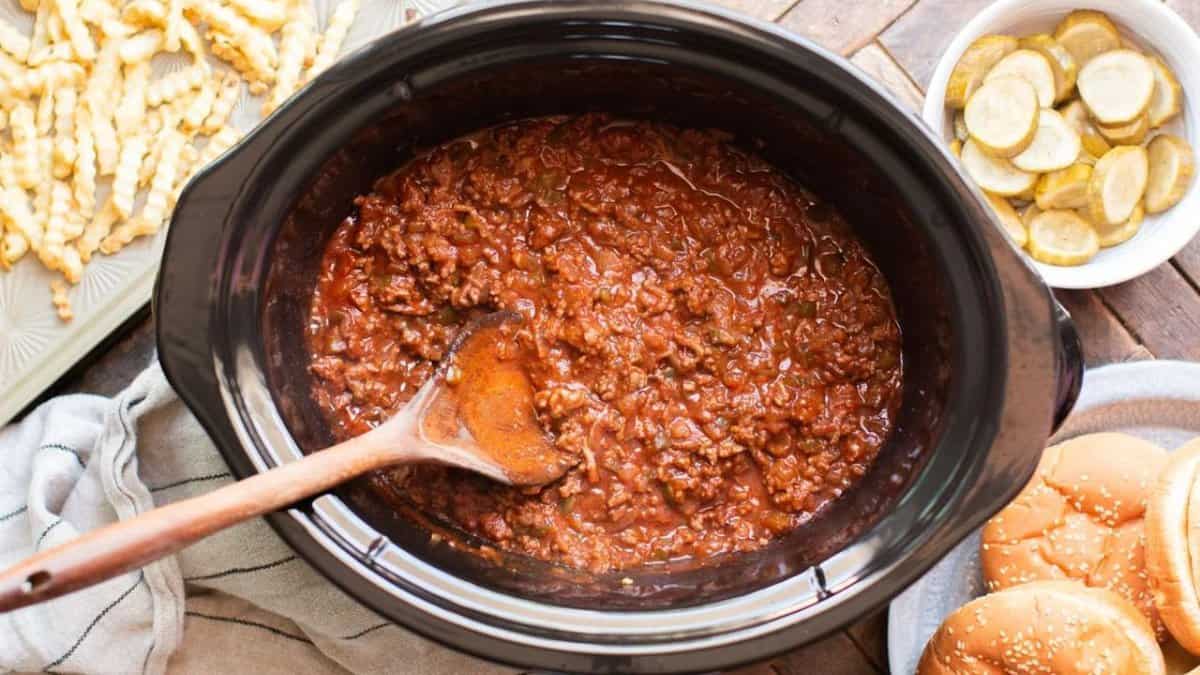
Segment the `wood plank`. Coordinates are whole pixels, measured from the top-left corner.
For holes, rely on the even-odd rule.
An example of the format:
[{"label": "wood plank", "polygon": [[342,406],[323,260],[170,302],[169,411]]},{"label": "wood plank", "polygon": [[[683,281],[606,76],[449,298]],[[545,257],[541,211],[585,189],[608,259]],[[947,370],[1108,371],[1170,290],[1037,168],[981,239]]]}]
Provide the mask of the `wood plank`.
[{"label": "wood plank", "polygon": [[1174,266],[1165,264],[1130,282],[1098,291],[1107,304],[1114,309],[1138,339],[1158,358],[1200,360],[1200,340],[1195,339],[1200,333],[1200,296]]},{"label": "wood plank", "polygon": [[874,0],[870,2],[847,2],[843,0],[801,0],[779,20],[779,24],[813,40],[832,51],[845,55],[853,53],[874,40],[876,35],[912,6],[915,0]]},{"label": "wood plank", "polygon": [[1142,346],[1120,321],[1104,304],[1095,291],[1081,291],[1059,290],[1054,294],[1072,315],[1083,344],[1086,364],[1090,367],[1117,362],[1153,358],[1152,354]]},{"label": "wood plank", "polygon": [[899,99],[910,111],[919,114],[923,101],[923,93],[913,82],[906,73],[878,43],[872,43],[859,50],[850,60],[867,74],[880,83]]},{"label": "wood plank", "polygon": [[884,673],[888,672],[887,648],[887,611],[883,610],[855,624],[848,629],[851,638],[865,656],[879,672]]},{"label": "wood plank", "polygon": [[1194,286],[1200,287],[1200,237],[1196,237],[1187,245],[1173,258],[1173,262],[1187,278],[1191,280]]},{"label": "wood plank", "polygon": [[936,64],[957,32],[982,9],[991,4],[993,0],[919,0],[913,7],[882,33],[880,41],[894,58],[913,78],[922,89],[927,88]]},{"label": "wood plank", "polygon": [[[882,672],[867,661],[849,637],[842,631],[824,640],[773,659],[768,664],[780,675],[810,675],[815,672],[825,675],[876,675]],[[760,675],[761,672],[753,672],[749,675]]]},{"label": "wood plank", "polygon": [[795,4],[796,0],[707,0],[713,3],[767,21],[776,21]]}]

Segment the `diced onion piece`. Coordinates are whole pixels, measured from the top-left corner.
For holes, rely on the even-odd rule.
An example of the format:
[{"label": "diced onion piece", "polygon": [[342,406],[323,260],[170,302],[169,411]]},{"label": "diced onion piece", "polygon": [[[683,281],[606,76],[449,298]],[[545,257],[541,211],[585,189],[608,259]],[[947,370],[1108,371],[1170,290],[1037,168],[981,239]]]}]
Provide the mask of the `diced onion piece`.
[{"label": "diced onion piece", "polygon": [[1195,164],[1193,149],[1187,141],[1178,136],[1163,134],[1154,138],[1147,146],[1149,170],[1145,199],[1146,210],[1152,214],[1164,211],[1176,205],[1185,195],[1190,185],[1194,174]]},{"label": "diced onion piece", "polygon": [[1032,85],[1022,78],[1010,76],[988,80],[973,94],[965,109],[964,118],[970,136],[983,150],[997,157],[1011,157],[1021,152],[1030,145],[1037,130],[1039,111],[1037,95]]},{"label": "diced onion piece", "polygon": [[1100,226],[1118,225],[1127,221],[1146,192],[1149,169],[1148,152],[1140,146],[1120,146],[1111,150],[1096,163],[1088,187],[1088,207],[1092,222]]},{"label": "diced onion piece", "polygon": [[1131,123],[1148,111],[1155,88],[1155,76],[1149,60],[1141,54],[1132,50],[1120,49],[1103,53],[1089,61],[1080,71],[1077,84],[1081,98],[1095,120],[1102,125],[1119,125]]},{"label": "diced onion piece", "polygon": [[1029,228],[1029,250],[1034,259],[1047,264],[1063,266],[1073,266],[1085,264],[1092,259],[1099,250],[1099,239],[1092,225],[1073,211],[1067,210],[1049,210],[1032,217]]}]

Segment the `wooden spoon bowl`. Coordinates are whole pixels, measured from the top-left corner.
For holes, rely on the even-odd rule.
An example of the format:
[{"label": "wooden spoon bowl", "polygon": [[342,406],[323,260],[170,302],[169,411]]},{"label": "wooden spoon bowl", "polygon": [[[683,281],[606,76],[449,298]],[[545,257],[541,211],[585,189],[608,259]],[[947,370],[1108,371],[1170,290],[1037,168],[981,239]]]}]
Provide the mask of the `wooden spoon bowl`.
[{"label": "wooden spoon bowl", "polygon": [[533,390],[523,368],[522,354],[514,354],[502,332],[522,318],[514,312],[496,312],[472,321],[458,334],[436,375],[423,385],[411,401],[387,421],[363,435],[197,497],[164,506],[86,534],[74,540],[35,555],[0,573],[0,613],[42,602],[103,581],[167,556],[217,531],[321,493],[368,472],[408,463],[437,463],[475,471],[501,483],[526,486],[549,483],[559,478],[579,460],[559,451],[537,421],[533,407]]}]

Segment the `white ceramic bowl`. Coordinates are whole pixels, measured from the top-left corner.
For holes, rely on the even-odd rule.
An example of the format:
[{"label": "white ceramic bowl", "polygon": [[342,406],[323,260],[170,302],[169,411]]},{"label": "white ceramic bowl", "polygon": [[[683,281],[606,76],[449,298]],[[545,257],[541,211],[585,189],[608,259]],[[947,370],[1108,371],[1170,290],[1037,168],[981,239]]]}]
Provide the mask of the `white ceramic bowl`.
[{"label": "white ceramic bowl", "polygon": [[[923,120],[947,140],[952,139],[952,113],[943,105],[947,81],[960,56],[975,39],[986,34],[1002,33],[1020,36],[1052,31],[1056,24],[1071,10],[1094,9],[1104,12],[1117,24],[1126,40],[1144,51],[1159,55],[1177,76],[1184,90],[1184,111],[1182,115],[1150,135],[1164,131],[1184,137],[1196,148],[1200,131],[1200,36],[1160,0],[999,0],[975,16],[954,39],[938,64],[927,92]],[[1195,179],[1181,203],[1166,212],[1147,218],[1138,234],[1123,244],[1102,250],[1090,263],[1074,267],[1046,265],[1029,259],[1050,286],[1058,288],[1096,288],[1120,283],[1145,273],[1171,258],[1200,231],[1200,179]]]}]

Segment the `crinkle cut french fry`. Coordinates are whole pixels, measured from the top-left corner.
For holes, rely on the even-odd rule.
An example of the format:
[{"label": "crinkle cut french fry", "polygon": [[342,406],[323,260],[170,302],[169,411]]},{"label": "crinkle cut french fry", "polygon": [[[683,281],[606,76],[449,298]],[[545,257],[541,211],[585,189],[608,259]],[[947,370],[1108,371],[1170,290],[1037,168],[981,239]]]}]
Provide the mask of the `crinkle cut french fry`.
[{"label": "crinkle cut french fry", "polygon": [[49,134],[53,128],[54,116],[54,92],[51,90],[46,90],[39,99],[35,114],[35,127],[39,136],[44,136]]},{"label": "crinkle cut french fry", "polygon": [[20,4],[22,8],[28,12],[35,12],[39,7],[39,0],[20,0]]},{"label": "crinkle cut french fry", "polygon": [[228,0],[228,4],[245,17],[269,33],[276,32],[288,19],[288,11],[285,3],[272,0]]},{"label": "crinkle cut french fry", "polygon": [[[3,50],[0,50],[0,82],[7,82],[15,78],[24,76],[26,72],[26,65],[20,62]],[[0,92],[4,92],[5,97],[9,96],[8,92],[14,89],[10,83],[0,87]],[[4,101],[1,97],[0,101]]]},{"label": "crinkle cut french fry", "polygon": [[281,105],[298,88],[304,63],[315,37],[315,20],[308,7],[297,4],[289,15],[288,22],[283,26],[279,47],[279,62],[276,72],[276,80],[274,88],[263,105],[263,114],[268,115]]},{"label": "crinkle cut french fry", "polygon": [[91,257],[99,247],[101,242],[110,232],[114,224],[120,220],[120,216],[110,197],[87,225],[82,236],[75,242],[75,246],[84,262],[90,261]]},{"label": "crinkle cut french fry", "polygon": [[79,13],[82,19],[87,22],[98,28],[102,28],[105,21],[116,21],[120,18],[116,7],[108,0],[82,0],[79,7]]},{"label": "crinkle cut french fry", "polygon": [[208,142],[202,149],[189,177],[193,176],[238,142],[241,137],[240,132],[232,127],[224,127],[211,137]]},{"label": "crinkle cut french fry", "polygon": [[14,186],[9,186],[3,189],[3,198],[0,202],[0,212],[3,212],[8,221],[8,228],[20,233],[30,244],[35,251],[39,250],[42,244],[44,235],[43,228],[38,224],[29,204],[27,193],[23,190]]},{"label": "crinkle cut french fry", "polygon": [[211,31],[206,35],[210,42],[210,49],[213,55],[229,64],[247,80],[250,84],[251,93],[256,94],[266,92],[266,87],[273,77],[272,71],[261,71],[248,61],[243,53],[239,50],[230,37],[220,32]]},{"label": "crinkle cut french fry", "polygon": [[210,113],[217,94],[216,84],[211,80],[206,80],[202,85],[199,91],[189,104],[183,116],[182,125],[185,130],[193,133],[201,127]]},{"label": "crinkle cut french fry", "polygon": [[156,28],[143,31],[125,39],[119,49],[121,61],[127,65],[148,62],[155,53],[161,50],[164,38],[162,31]]},{"label": "crinkle cut french fry", "polygon": [[3,251],[4,263],[9,266],[21,259],[29,251],[29,245],[27,240],[20,234],[14,231],[4,233],[3,241],[4,239]]},{"label": "crinkle cut french fry", "polygon": [[94,141],[98,175],[104,176],[112,175],[115,171],[119,158],[120,145],[115,129],[109,116],[103,112],[98,112],[97,107],[89,101],[87,105],[92,126],[92,133]]},{"label": "crinkle cut french fry", "polygon": [[158,232],[178,197],[177,182],[176,178],[184,164],[194,155],[195,151],[187,142],[187,136],[172,127],[162,131],[166,139],[160,152],[160,160],[152,180],[142,212],[136,217],[130,218],[112,228],[111,233],[100,242],[99,250],[106,255],[114,254],[137,237],[153,235]]},{"label": "crinkle cut french fry", "polygon": [[57,7],[57,0],[50,0],[51,12],[46,21],[46,28],[49,41],[51,45],[68,42],[62,19]]},{"label": "crinkle cut french fry", "polygon": [[305,81],[310,80],[333,64],[336,60],[342,45],[352,25],[359,8],[359,0],[342,0],[332,13],[327,26],[319,42],[312,64],[306,74]]},{"label": "crinkle cut french fry", "polygon": [[192,12],[200,20],[208,24],[214,31],[228,36],[230,41],[243,55],[248,63],[255,71],[266,74],[272,71],[277,62],[277,54],[273,42],[267,33],[249,22],[231,9],[213,0],[194,0],[185,10]]},{"label": "crinkle cut french fry", "polygon": [[119,93],[121,70],[120,51],[124,42],[124,38],[110,37],[103,41],[92,68],[92,72],[85,86],[85,96],[89,101],[106,105],[115,99],[114,88]]},{"label": "crinkle cut french fry", "polygon": [[33,108],[25,102],[20,102],[12,110],[10,117],[13,146],[14,166],[18,186],[25,189],[31,189],[41,181],[41,166],[37,130],[35,125]]},{"label": "crinkle cut french fry", "polygon": [[147,118],[147,128],[154,140],[150,145],[147,155],[141,164],[138,181],[138,187],[144,187],[149,184],[154,175],[164,146],[170,135],[167,131],[176,129],[181,115],[168,105],[158,109]]},{"label": "crinkle cut french fry", "polygon": [[217,96],[212,105],[211,111],[202,128],[202,132],[210,135],[219,131],[228,121],[241,91],[241,80],[234,72],[226,72],[222,77]]},{"label": "crinkle cut french fry", "polygon": [[24,62],[28,57],[30,49],[30,40],[20,31],[10,24],[7,20],[0,18],[0,48],[11,55],[19,61]]},{"label": "crinkle cut french fry", "polygon": [[173,210],[182,192],[189,182],[192,176],[197,169],[197,164],[200,154],[195,147],[189,144],[185,146],[179,171],[180,175],[170,192],[167,204],[167,211]]},{"label": "crinkle cut french fry", "polygon": [[159,163],[151,183],[141,217],[149,227],[158,228],[166,217],[170,206],[168,202],[178,174],[186,138],[183,134],[175,130],[166,130],[165,134],[167,139],[164,143]]},{"label": "crinkle cut french fry", "polygon": [[[88,222],[84,215],[75,209],[68,210],[66,226],[64,230],[64,237],[68,244],[70,244],[77,240],[83,233]],[[73,246],[69,247],[74,250]]]},{"label": "crinkle cut french fry", "polygon": [[35,2],[33,8],[26,8],[34,13],[34,22],[30,42],[30,46],[26,62],[32,65],[40,65],[47,57],[45,51],[49,45],[49,30],[48,25],[49,19],[52,14],[52,4],[50,0],[43,2]]},{"label": "crinkle cut french fry", "polygon": [[0,107],[0,131],[3,131],[8,125],[8,111]]},{"label": "crinkle cut french fry", "polygon": [[126,65],[124,72],[125,80],[122,95],[114,113],[115,126],[120,137],[127,137],[138,133],[146,112],[146,94],[151,70],[148,62],[139,62]]},{"label": "crinkle cut french fry", "polygon": [[109,40],[125,40],[135,33],[136,31],[118,18],[103,19],[100,25],[100,32]]},{"label": "crinkle cut french fry", "polygon": [[60,181],[53,181],[48,190],[49,204],[43,239],[43,244],[38,256],[46,267],[56,270],[63,269],[63,252],[65,248],[67,223],[71,201],[70,191],[66,184]]},{"label": "crinkle cut french fry", "polygon": [[57,91],[54,97],[55,119],[54,173],[57,178],[66,178],[71,172],[75,162],[77,151],[75,137],[74,121],[77,109],[77,91],[72,88],[65,88]]},{"label": "crinkle cut french fry", "polygon": [[101,242],[99,250],[106,255],[114,254],[138,237],[156,234],[159,229],[159,224],[153,223],[140,216],[135,218],[131,218],[117,225],[107,237]]},{"label": "crinkle cut french fry", "polygon": [[184,0],[167,0],[167,4],[164,17],[165,35],[164,45],[167,51],[178,52],[183,43],[182,26],[187,23],[183,13]]},{"label": "crinkle cut french fry", "polygon": [[74,170],[72,174],[73,194],[80,213],[86,218],[90,218],[95,210],[96,204],[96,158],[90,114],[87,106],[79,106],[76,110],[76,117],[74,125],[76,152]]},{"label": "crinkle cut french fry", "polygon": [[201,86],[209,77],[209,70],[206,63],[201,62],[170,73],[150,83],[146,92],[146,100],[148,105],[153,107],[174,100],[188,92]]},{"label": "crinkle cut french fry", "polygon": [[134,200],[136,193],[141,163],[147,151],[147,137],[142,134],[136,134],[127,138],[121,148],[120,156],[112,184],[112,199],[114,206],[121,218],[128,218],[132,213]]},{"label": "crinkle cut french fry", "polygon": [[63,29],[78,59],[85,61],[93,61],[96,56],[96,47],[89,31],[79,14],[78,5],[78,0],[55,0],[58,14],[61,19]]},{"label": "crinkle cut french fry", "polygon": [[11,144],[4,147],[0,147],[0,196],[2,196],[4,189],[11,186],[16,186],[19,184],[15,167],[15,160]]},{"label": "crinkle cut french fry", "polygon": [[65,279],[72,284],[78,284],[82,278],[83,266],[81,257],[76,249],[72,246],[64,248],[60,260],[60,270],[63,274]]},{"label": "crinkle cut french fry", "polygon": [[51,300],[58,316],[63,321],[71,321],[74,317],[69,297],[69,286],[62,280],[56,279],[51,282]]},{"label": "crinkle cut french fry", "polygon": [[205,61],[208,55],[205,50],[204,42],[197,30],[191,23],[184,19],[177,27],[180,34],[181,46],[197,61]]},{"label": "crinkle cut french fry", "polygon": [[165,27],[167,15],[166,6],[159,0],[133,0],[122,7],[121,21],[137,28],[146,28]]}]

